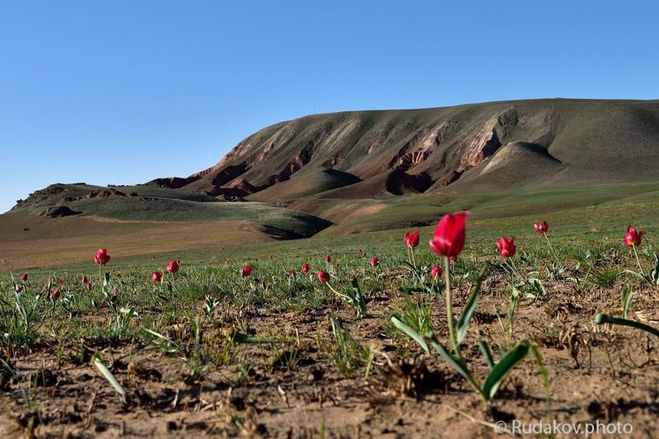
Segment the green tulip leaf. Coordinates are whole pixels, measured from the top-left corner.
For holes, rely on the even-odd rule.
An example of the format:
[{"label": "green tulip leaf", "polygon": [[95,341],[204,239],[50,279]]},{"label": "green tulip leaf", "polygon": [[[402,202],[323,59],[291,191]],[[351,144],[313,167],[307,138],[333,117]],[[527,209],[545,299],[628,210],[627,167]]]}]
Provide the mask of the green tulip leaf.
[{"label": "green tulip leaf", "polygon": [[260,337],[251,336],[243,333],[235,333],[232,337],[232,341],[242,344],[272,344],[276,342],[272,340]]},{"label": "green tulip leaf", "polygon": [[479,341],[479,349],[485,359],[487,366],[491,370],[495,367],[496,363],[493,356],[491,349],[488,342],[482,337]]},{"label": "green tulip leaf", "polygon": [[474,285],[461,314],[456,326],[457,338],[458,344],[462,343],[466,336],[471,319],[481,293],[481,286],[487,270],[487,265],[481,271],[475,285]]},{"label": "green tulip leaf", "polygon": [[392,324],[398,329],[418,343],[422,347],[426,353],[430,353],[430,351],[424,337],[413,329],[394,316],[392,316],[391,319]]},{"label": "green tulip leaf", "polygon": [[483,385],[483,393],[488,401],[492,399],[498,390],[505,377],[512,371],[512,369],[526,357],[530,349],[530,345],[528,341],[523,341],[505,353],[501,359],[489,373]]},{"label": "green tulip leaf", "polygon": [[628,319],[621,318],[617,318],[610,316],[606,314],[597,314],[595,318],[596,324],[602,324],[606,323],[615,325],[632,327],[638,329],[645,331],[655,336],[659,337],[659,330],[653,327],[643,323]]},{"label": "green tulip leaf", "polygon": [[352,298],[353,304],[357,309],[359,317],[362,318],[367,315],[367,308],[366,301],[362,293],[358,280],[355,278],[353,278],[351,284],[352,282],[353,293]]},{"label": "green tulip leaf", "polygon": [[473,381],[470,373],[465,363],[459,358],[450,353],[448,349],[444,346],[439,341],[433,334],[430,338],[430,341],[432,345],[437,352],[453,369],[470,382]]},{"label": "green tulip leaf", "polygon": [[125,390],[117,380],[110,370],[103,363],[99,354],[95,353],[93,357],[93,364],[101,374],[111,385],[114,389],[121,397],[122,401],[126,401],[127,394]]}]

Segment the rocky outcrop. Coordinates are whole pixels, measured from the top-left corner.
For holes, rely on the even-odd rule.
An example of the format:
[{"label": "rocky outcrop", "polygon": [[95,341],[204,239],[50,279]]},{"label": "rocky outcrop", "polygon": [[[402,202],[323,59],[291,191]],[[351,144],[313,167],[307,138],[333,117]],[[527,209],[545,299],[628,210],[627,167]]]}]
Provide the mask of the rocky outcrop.
[{"label": "rocky outcrop", "polygon": [[191,177],[184,178],[178,177],[160,178],[152,180],[146,183],[146,185],[150,186],[167,188],[172,189],[178,189],[183,187],[201,178],[200,176],[189,176]]},{"label": "rocky outcrop", "polygon": [[437,186],[445,186],[453,183],[459,179],[465,172],[479,165],[486,159],[494,155],[502,145],[501,139],[509,137],[519,121],[517,110],[513,107],[499,113],[486,122],[482,128],[478,130],[469,142],[461,155],[459,163],[457,167],[446,174],[439,179]]},{"label": "rocky outcrop", "polygon": [[[104,198],[102,199],[121,198],[131,196],[138,196],[134,193],[128,194],[111,187],[106,188],[95,186],[90,186],[83,183],[65,184],[58,183],[51,185],[44,189],[36,191],[28,196],[28,198],[17,204],[16,208],[35,208],[40,215],[50,216],[51,212],[49,208],[65,206],[73,202],[86,199]],[[80,212],[69,213],[62,209],[61,212],[53,212],[58,216],[66,216],[74,214],[79,214]]]},{"label": "rocky outcrop", "polygon": [[113,188],[107,188],[109,189],[95,190],[87,194],[86,198],[90,199],[97,198],[108,198],[125,197],[128,195],[125,193],[117,190]]},{"label": "rocky outcrop", "polygon": [[405,171],[423,163],[450,135],[458,130],[459,125],[456,121],[450,120],[435,127],[422,129],[418,132],[399,150],[397,155],[390,161],[389,168],[396,168]]},{"label": "rocky outcrop", "polygon": [[83,212],[74,211],[66,206],[56,206],[45,209],[40,215],[50,218],[56,218],[79,215]]}]

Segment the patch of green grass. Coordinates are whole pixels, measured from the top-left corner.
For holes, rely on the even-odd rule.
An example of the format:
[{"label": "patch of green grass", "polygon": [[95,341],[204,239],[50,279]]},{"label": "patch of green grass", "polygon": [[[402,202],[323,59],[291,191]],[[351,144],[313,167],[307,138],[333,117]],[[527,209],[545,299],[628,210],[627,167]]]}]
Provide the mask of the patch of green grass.
[{"label": "patch of green grass", "polygon": [[[400,310],[394,311],[393,315],[397,316],[400,320],[415,331],[421,334],[431,333],[433,330],[431,310],[429,304],[423,301],[419,301],[408,299],[404,307]],[[396,334],[395,330],[393,331],[387,331]]]},{"label": "patch of green grass", "polygon": [[603,267],[596,270],[593,275],[593,280],[596,285],[602,288],[607,288],[611,287],[615,284],[618,277],[618,272],[615,268]]},{"label": "patch of green grass", "polygon": [[355,340],[351,334],[343,327],[338,319],[331,317],[332,338],[330,342],[318,340],[318,343],[321,349],[327,355],[329,359],[344,376],[349,377],[354,377],[358,374],[360,370],[366,366],[369,360],[370,353],[368,349]]}]

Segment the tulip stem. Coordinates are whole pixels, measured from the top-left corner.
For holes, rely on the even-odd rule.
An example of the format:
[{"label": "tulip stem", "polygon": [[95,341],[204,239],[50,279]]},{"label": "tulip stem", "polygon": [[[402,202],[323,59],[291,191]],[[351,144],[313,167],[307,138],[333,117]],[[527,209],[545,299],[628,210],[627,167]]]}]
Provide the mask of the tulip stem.
[{"label": "tulip stem", "polygon": [[350,300],[350,297],[345,294],[339,292],[328,282],[326,282],[326,284],[332,292],[341,297],[342,297],[347,300]]},{"label": "tulip stem", "polygon": [[445,288],[445,294],[447,317],[447,324],[449,333],[449,337],[454,350],[456,355],[460,356],[459,346],[457,340],[455,333],[454,326],[452,307],[452,302],[450,280],[450,273],[449,258],[445,256],[444,260],[445,270],[444,269],[446,287]]},{"label": "tulip stem", "polygon": [[543,235],[547,241],[548,244],[556,262],[557,266],[561,266],[558,256],[546,232],[543,232]]},{"label": "tulip stem", "polygon": [[509,319],[509,333],[508,331],[509,343],[512,345],[514,329],[515,316],[516,310],[519,300],[515,286],[514,275],[512,272],[510,277],[511,287],[511,299],[509,313],[508,317]]},{"label": "tulip stem", "polygon": [[638,267],[639,267],[640,273],[641,275],[645,274],[643,273],[643,269],[642,267],[637,253],[636,246],[635,244],[632,244],[632,249],[636,259]]},{"label": "tulip stem", "polygon": [[[520,279],[524,280],[524,278],[521,274],[516,266],[512,257],[511,257],[507,259],[510,263],[510,265],[514,272]],[[511,284],[514,280],[514,279],[511,275]]]},{"label": "tulip stem", "polygon": [[414,268],[415,269],[417,268],[416,265],[415,259],[414,248],[412,247],[408,247],[410,262]]}]

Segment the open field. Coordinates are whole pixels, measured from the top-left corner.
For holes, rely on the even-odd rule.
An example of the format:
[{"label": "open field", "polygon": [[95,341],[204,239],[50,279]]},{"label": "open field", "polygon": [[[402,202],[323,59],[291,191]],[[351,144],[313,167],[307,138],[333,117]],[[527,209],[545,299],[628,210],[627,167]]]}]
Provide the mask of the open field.
[{"label": "open field", "polygon": [[[553,188],[522,191],[444,191],[440,194],[360,200],[315,199],[291,204],[289,209],[277,209],[254,203],[230,203],[204,202],[204,209],[153,210],[147,220],[136,218],[137,213],[110,209],[104,199],[91,206],[96,213],[103,211],[106,216],[89,215],[47,218],[21,210],[0,216],[0,271],[85,265],[90,261],[89,248],[112,247],[115,263],[138,264],[155,255],[184,258],[188,263],[202,263],[229,258],[297,253],[313,254],[322,251],[342,251],[357,246],[377,245],[379,251],[398,242],[400,233],[405,229],[414,228],[430,233],[440,216],[450,211],[471,210],[472,235],[478,240],[505,233],[520,236],[529,233],[528,225],[540,216],[561,224],[561,234],[588,240],[617,238],[620,229],[628,224],[631,211],[635,220],[649,229],[659,227],[659,183],[655,180],[623,184],[587,186],[579,188]],[[296,231],[314,235],[312,239],[279,241],[275,230],[289,233]],[[157,199],[173,196],[171,191],[139,187],[150,195],[159,194]],[[49,202],[30,209],[37,212],[54,203]],[[184,192],[174,192],[177,197],[191,196]],[[216,213],[212,216],[202,217],[208,211]],[[169,220],[155,220],[169,215]],[[318,232],[326,224],[334,224]],[[119,203],[131,201],[120,198]]]},{"label": "open field", "polygon": [[54,267],[89,260],[89,246],[97,247],[110,246],[119,257],[139,254],[145,256],[171,251],[187,251],[214,248],[241,240],[266,242],[272,239],[269,235],[259,231],[257,227],[245,221],[201,222],[151,222],[121,221],[98,217],[45,219],[40,217],[16,215],[2,219],[2,229],[3,241],[0,250],[0,261],[3,270],[23,268]]},{"label": "open field", "polygon": [[[658,328],[659,288],[624,271],[639,271],[633,252],[621,242],[628,222],[647,232],[638,251],[641,268],[648,277],[656,262],[659,201],[655,182],[557,191],[441,196],[378,201],[388,205],[369,216],[355,216],[308,239],[278,242],[249,222],[188,221],[150,222],[77,217],[55,218],[5,216],[2,230],[3,270],[11,269],[22,290],[18,295],[7,271],[0,279],[1,385],[0,435],[10,437],[22,434],[50,437],[185,436],[197,435],[291,437],[496,437],[495,422],[557,422],[591,427],[602,424],[632,425],[631,437],[652,437],[659,427],[659,367],[656,337],[639,329],[593,323],[596,314],[623,315],[622,293],[634,294],[626,309],[628,318]],[[426,245],[441,214],[471,208],[465,248],[450,271],[451,300],[456,318],[462,313],[483,269],[480,298],[459,351],[479,383],[489,373],[478,343],[486,338],[496,361],[520,343],[537,348],[542,364],[530,353],[514,368],[488,404],[436,351],[429,354],[392,324],[393,315],[421,333],[431,332],[446,346],[450,346],[443,277],[431,278],[430,265],[443,263]],[[517,254],[512,258],[516,272],[499,256],[493,242],[503,234],[517,236]],[[416,270],[408,265],[409,252],[401,240],[404,230],[420,230],[421,240],[415,251]],[[355,278],[366,303],[365,315],[333,291],[351,295]],[[181,259],[181,270],[154,284],[150,276],[172,259]],[[127,396],[122,399],[95,365],[95,358],[107,366]],[[554,252],[532,227],[540,218],[549,221]],[[112,258],[105,267],[94,266],[92,259],[97,247],[108,247]],[[320,283],[315,274],[319,269],[331,274],[330,283]],[[77,238],[65,239],[58,235],[69,226]],[[250,276],[241,277],[240,270],[245,264],[254,267]],[[374,254],[381,263],[375,268],[368,263]],[[312,264],[309,273],[300,272],[304,262]],[[511,295],[513,278],[520,296]],[[33,221],[24,233],[21,221]],[[29,276],[25,283],[17,279],[25,271]],[[87,275],[91,288],[80,281]],[[35,239],[22,238],[32,231]]]}]

